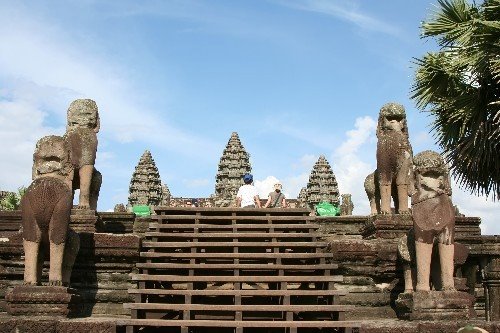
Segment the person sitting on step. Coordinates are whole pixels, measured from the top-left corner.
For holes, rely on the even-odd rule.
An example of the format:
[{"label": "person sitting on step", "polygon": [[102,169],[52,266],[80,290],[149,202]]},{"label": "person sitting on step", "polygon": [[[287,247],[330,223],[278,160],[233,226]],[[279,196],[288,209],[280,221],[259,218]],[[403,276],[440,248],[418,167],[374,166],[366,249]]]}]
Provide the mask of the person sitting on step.
[{"label": "person sitting on step", "polygon": [[270,192],[268,196],[268,199],[264,207],[265,208],[285,208],[286,206],[286,200],[285,195],[281,192],[282,190],[282,184],[278,182],[274,184],[274,191]]},{"label": "person sitting on step", "polygon": [[239,189],[237,193],[237,207],[248,208],[254,208],[256,207],[261,208],[260,199],[257,190],[253,184],[253,177],[250,173],[246,173],[243,178],[244,184]]}]

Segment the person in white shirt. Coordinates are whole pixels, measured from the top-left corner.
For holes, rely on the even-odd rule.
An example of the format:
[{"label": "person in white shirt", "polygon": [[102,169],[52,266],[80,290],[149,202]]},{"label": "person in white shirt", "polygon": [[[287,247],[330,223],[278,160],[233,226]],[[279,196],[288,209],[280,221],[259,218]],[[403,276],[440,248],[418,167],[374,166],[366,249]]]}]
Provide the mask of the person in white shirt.
[{"label": "person in white shirt", "polygon": [[256,188],[252,185],[253,181],[253,176],[248,173],[244,175],[243,180],[245,184],[240,187],[237,193],[237,207],[248,208],[254,208],[256,207],[261,208],[260,199],[257,192]]}]

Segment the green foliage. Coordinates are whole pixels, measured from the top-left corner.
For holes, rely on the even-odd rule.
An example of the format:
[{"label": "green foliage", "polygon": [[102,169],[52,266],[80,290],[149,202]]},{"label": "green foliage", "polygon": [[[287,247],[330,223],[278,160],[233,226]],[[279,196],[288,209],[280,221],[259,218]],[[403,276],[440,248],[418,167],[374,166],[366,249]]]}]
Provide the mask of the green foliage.
[{"label": "green foliage", "polygon": [[430,52],[414,62],[417,66],[412,89],[412,96],[418,108],[431,114],[433,118],[432,129],[437,142],[444,151],[444,155],[454,174],[462,186],[474,193],[487,195],[492,194],[494,199],[500,198],[500,0],[486,0],[480,5],[462,0],[439,0],[434,15],[427,21],[422,23],[423,38],[435,38],[440,48],[438,52]]},{"label": "green foliage", "polygon": [[26,191],[26,187],[19,187],[17,193],[12,192],[8,193],[6,197],[3,198],[0,202],[0,210],[16,210],[20,208],[20,204],[22,196],[23,196]]}]

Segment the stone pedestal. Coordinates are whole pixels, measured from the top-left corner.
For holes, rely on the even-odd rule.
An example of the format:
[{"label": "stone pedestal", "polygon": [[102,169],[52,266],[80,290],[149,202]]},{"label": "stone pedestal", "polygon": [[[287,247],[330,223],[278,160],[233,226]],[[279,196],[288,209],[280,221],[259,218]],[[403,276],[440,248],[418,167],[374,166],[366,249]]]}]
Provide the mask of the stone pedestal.
[{"label": "stone pedestal", "polygon": [[133,233],[135,234],[142,235],[149,230],[149,224],[154,221],[149,217],[136,217],[134,222],[133,225]]},{"label": "stone pedestal", "polygon": [[70,226],[75,232],[82,233],[82,232],[89,233],[96,233],[96,225],[98,221],[98,217],[95,210],[85,209],[71,209]]},{"label": "stone pedestal", "polygon": [[413,227],[413,221],[411,215],[393,214],[377,214],[369,217],[365,225],[362,229],[361,232],[363,239],[376,239],[380,238],[387,239],[397,239],[406,235],[409,229]]},{"label": "stone pedestal", "polygon": [[366,223],[368,216],[355,216],[351,215],[347,216],[324,217],[316,216],[314,222],[320,226],[318,230],[319,233],[333,237],[346,238],[361,238],[360,230]]},{"label": "stone pedestal", "polygon": [[480,236],[481,234],[480,223],[481,225],[481,220],[479,217],[475,217],[455,216],[455,238],[465,238],[473,236]]},{"label": "stone pedestal", "polygon": [[397,314],[400,319],[413,320],[469,320],[476,317],[473,305],[476,298],[468,293],[459,291],[419,291],[417,292],[400,294],[395,302]]},{"label": "stone pedestal", "polygon": [[500,256],[492,256],[489,261],[484,270],[484,278],[483,283],[485,287],[486,305],[486,316],[487,320],[491,320],[496,321],[500,320]]},{"label": "stone pedestal", "polygon": [[6,309],[9,314],[15,316],[22,315],[54,316],[59,317],[67,317],[77,312],[77,308],[80,301],[79,295],[77,295],[75,290],[67,287],[57,286],[37,286],[21,285],[13,288],[13,290],[5,296],[7,303]]}]

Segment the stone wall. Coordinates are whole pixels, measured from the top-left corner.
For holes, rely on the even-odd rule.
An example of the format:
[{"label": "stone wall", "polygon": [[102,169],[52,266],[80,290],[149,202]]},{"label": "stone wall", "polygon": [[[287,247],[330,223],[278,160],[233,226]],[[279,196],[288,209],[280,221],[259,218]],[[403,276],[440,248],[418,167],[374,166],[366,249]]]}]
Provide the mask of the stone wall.
[{"label": "stone wall", "polygon": [[[403,289],[403,279],[402,270],[397,255],[397,243],[394,237],[400,231],[392,225],[391,230],[380,230],[382,224],[377,225],[379,235],[392,235],[393,239],[381,237],[370,237],[365,234],[373,224],[373,216],[341,216],[339,217],[317,217],[316,221],[320,226],[319,230],[329,242],[329,249],[333,254],[335,263],[339,265],[338,274],[344,275],[344,281],[336,285],[337,289],[350,291],[348,295],[341,301],[345,304],[355,305],[356,309],[348,314],[346,319],[361,320],[397,318],[394,309],[394,301]],[[127,294],[127,289],[137,287],[130,280],[130,274],[134,272],[134,267],[139,258],[142,234],[147,230],[151,219],[147,218],[137,218],[131,213],[99,213],[99,220],[96,226],[97,233],[81,233],[81,247],[73,273],[72,284],[82,296],[84,301],[83,315],[111,315],[128,316],[128,311],[124,310],[122,304],[134,300]],[[476,297],[476,311],[481,319],[485,314],[481,268],[485,268],[485,274],[490,284],[489,292],[493,297],[497,291],[500,252],[498,236],[481,236],[479,227],[480,219],[468,217],[457,217],[457,227],[456,240],[469,248],[469,257],[458,275],[465,277],[467,281],[459,281],[461,285],[467,285]],[[23,282],[22,238],[19,232],[20,220],[19,210],[12,212],[0,212],[0,311],[5,309],[4,295],[6,291]],[[44,268],[44,279],[47,279],[48,262]]]},{"label": "stone wall", "polygon": [[[336,285],[337,289],[350,291],[348,295],[343,299],[343,303],[357,306],[356,310],[346,316],[348,320],[369,319],[396,318],[394,301],[404,288],[404,282],[402,268],[397,252],[397,239],[412,225],[408,223],[395,224],[387,222],[373,226],[374,217],[364,216],[343,216],[339,217],[316,218],[316,222],[321,225],[320,230],[329,244],[329,249],[334,255],[334,262],[339,265],[338,273],[344,275],[344,282]],[[484,303],[484,294],[480,269],[483,262],[487,261],[493,252],[485,249],[490,248],[494,242],[490,236],[481,236],[479,227],[481,219],[473,217],[456,217],[456,241],[466,246],[469,250],[469,256],[466,262],[457,273],[460,278],[456,279],[456,284],[469,288],[469,292],[476,296],[475,310],[481,319],[485,316]]]},{"label": "stone wall", "polygon": [[[134,214],[123,214],[106,213],[97,226],[99,231],[111,231],[115,233],[80,233],[80,250],[73,271],[71,281],[72,285],[82,297],[83,306],[81,316],[100,315],[129,315],[129,310],[124,310],[122,303],[134,301],[128,294],[127,290],[136,286],[130,280],[130,275],[133,271],[139,256],[141,237],[132,233],[135,218]],[[20,211],[0,213],[0,310],[5,312],[5,304],[4,297],[6,292],[23,281],[24,264],[22,240],[22,234],[18,231],[20,226]],[[42,282],[48,280],[48,262],[44,263]]]}]

